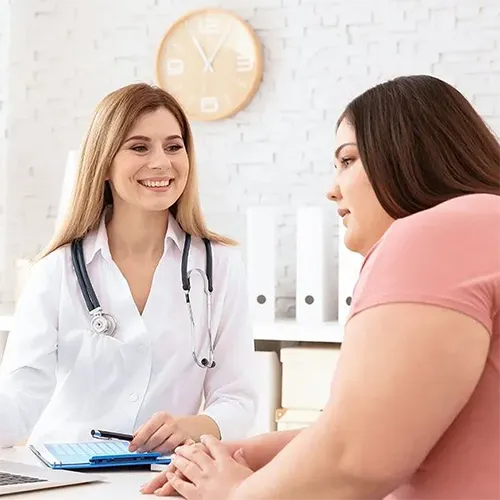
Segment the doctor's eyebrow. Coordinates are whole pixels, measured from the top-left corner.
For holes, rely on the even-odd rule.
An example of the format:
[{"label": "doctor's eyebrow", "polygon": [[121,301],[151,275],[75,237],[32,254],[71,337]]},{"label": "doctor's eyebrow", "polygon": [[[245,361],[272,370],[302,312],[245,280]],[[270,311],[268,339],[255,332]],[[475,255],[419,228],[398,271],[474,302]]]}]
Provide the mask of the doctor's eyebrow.
[{"label": "doctor's eyebrow", "polygon": [[[140,140],[146,142],[151,142],[151,138],[141,135],[137,135],[130,137],[125,140],[124,143],[125,144],[130,141],[135,140]],[[182,137],[176,134],[175,135],[171,135],[166,137],[165,140],[169,140],[178,139],[182,140]]]}]

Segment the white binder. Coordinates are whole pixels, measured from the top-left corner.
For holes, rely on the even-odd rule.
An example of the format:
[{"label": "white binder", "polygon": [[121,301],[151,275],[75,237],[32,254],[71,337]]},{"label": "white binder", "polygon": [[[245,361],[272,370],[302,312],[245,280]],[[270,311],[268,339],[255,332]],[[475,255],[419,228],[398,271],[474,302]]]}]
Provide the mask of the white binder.
[{"label": "white binder", "polygon": [[337,282],[336,278],[337,270],[335,260],[336,254],[335,215],[326,213],[324,209],[318,206],[299,207],[297,211],[297,263],[296,286],[296,320],[300,323],[314,323],[332,321],[337,318]]},{"label": "white binder", "polygon": [[276,269],[275,262],[276,258],[275,215],[275,209],[266,207],[250,207],[247,211],[247,228],[246,249],[247,271],[251,312],[253,321],[263,322],[274,321],[275,317],[275,303]]},{"label": "white binder", "polygon": [[339,316],[338,320],[340,324],[345,324],[350,308],[353,293],[361,268],[364,259],[361,255],[351,251],[344,245],[344,240],[346,229],[341,219],[339,219],[338,224],[339,227],[338,232],[338,291],[339,289],[338,297],[339,303],[338,308],[339,312]]}]

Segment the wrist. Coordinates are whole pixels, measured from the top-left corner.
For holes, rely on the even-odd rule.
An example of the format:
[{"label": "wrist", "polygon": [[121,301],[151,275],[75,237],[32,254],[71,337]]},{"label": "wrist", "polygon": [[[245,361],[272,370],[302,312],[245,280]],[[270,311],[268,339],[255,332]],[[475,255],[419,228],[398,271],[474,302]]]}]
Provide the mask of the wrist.
[{"label": "wrist", "polygon": [[220,431],[216,422],[210,417],[206,415],[189,415],[187,416],[177,417],[175,420],[181,429],[192,439],[197,442],[199,442],[202,435],[211,435],[220,440]]}]

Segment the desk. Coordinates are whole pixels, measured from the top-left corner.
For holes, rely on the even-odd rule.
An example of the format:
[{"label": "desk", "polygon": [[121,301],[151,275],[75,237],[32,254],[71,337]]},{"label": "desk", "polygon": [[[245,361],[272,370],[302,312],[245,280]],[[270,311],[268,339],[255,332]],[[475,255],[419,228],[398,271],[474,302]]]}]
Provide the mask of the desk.
[{"label": "desk", "polygon": [[[144,495],[139,492],[140,487],[158,474],[157,472],[143,471],[117,472],[102,473],[101,471],[95,473],[106,478],[105,482],[94,483],[23,493],[5,497],[5,499],[20,500],[108,500],[114,499],[121,500],[146,500],[159,498],[153,495]],[[45,467],[27,447],[16,447],[7,449],[0,449],[0,459]]]}]

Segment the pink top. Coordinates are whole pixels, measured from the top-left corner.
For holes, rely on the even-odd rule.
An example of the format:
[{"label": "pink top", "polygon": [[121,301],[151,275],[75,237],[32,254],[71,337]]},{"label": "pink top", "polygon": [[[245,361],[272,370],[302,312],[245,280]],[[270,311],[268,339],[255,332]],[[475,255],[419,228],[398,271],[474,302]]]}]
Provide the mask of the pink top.
[{"label": "pink top", "polygon": [[[386,303],[403,302],[425,303],[453,309],[474,318],[486,327],[492,338],[487,362],[479,382],[469,401],[406,485],[399,488],[390,496],[395,499],[500,499],[500,249],[500,195],[475,194],[455,198],[430,209],[396,221],[367,255],[354,293],[350,316],[370,307]],[[418,244],[408,243],[417,240]]]}]

